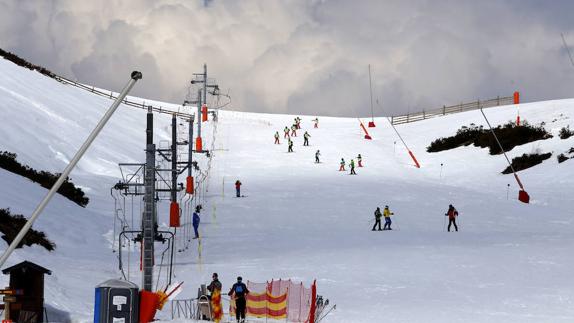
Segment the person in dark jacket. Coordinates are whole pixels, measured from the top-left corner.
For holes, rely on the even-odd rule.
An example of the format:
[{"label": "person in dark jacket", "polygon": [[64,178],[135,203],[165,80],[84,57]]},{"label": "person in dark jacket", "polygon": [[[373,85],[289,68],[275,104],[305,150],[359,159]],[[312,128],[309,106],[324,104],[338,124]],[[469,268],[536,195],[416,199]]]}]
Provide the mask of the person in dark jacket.
[{"label": "person in dark jacket", "polygon": [[378,230],[381,231],[381,220],[382,214],[380,208],[381,207],[377,207],[377,208],[374,213],[375,217],[376,220],[374,225],[373,226],[372,231],[375,231],[376,226],[378,225]]},{"label": "person in dark jacket", "polygon": [[242,282],[242,278],[243,277],[239,276],[236,283],[232,287],[227,295],[235,299],[236,309],[236,316],[237,322],[245,322],[246,302],[246,296],[249,292],[246,285]]},{"label": "person in dark jacket", "polygon": [[289,137],[288,142],[288,152],[293,152],[293,142]]},{"label": "person in dark jacket", "polygon": [[315,154],[315,163],[320,163],[320,155],[321,155],[319,150],[317,150]]},{"label": "person in dark jacket", "polygon": [[212,278],[212,282],[207,286],[207,290],[210,291],[210,292],[212,296],[216,289],[217,290],[221,291],[222,288],[222,284],[221,283],[218,279],[218,275],[217,273],[213,273]]},{"label": "person in dark jacket", "polygon": [[458,227],[456,223],[456,219],[458,216],[458,212],[454,207],[451,203],[447,212],[446,214],[444,215],[449,217],[448,232],[450,232],[451,225],[453,225],[454,223],[455,231],[458,231]]},{"label": "person in dark jacket", "polygon": [[236,193],[236,197],[241,197],[240,190],[240,188],[242,184],[238,179],[235,183]]},{"label": "person in dark jacket", "polygon": [[192,224],[194,229],[195,235],[196,236],[192,239],[198,239],[199,237],[198,229],[200,222],[200,215],[201,205],[198,205],[196,208],[195,212],[193,213]]}]

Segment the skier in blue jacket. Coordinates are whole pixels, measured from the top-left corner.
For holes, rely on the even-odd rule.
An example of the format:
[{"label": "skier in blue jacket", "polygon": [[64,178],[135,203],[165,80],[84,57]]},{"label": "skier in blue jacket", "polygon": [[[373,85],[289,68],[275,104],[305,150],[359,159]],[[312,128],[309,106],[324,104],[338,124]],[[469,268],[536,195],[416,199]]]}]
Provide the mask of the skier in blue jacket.
[{"label": "skier in blue jacket", "polygon": [[200,222],[200,215],[201,205],[197,205],[196,208],[195,212],[193,214],[192,224],[195,232],[195,237],[192,239],[198,239],[199,237],[198,229]]}]

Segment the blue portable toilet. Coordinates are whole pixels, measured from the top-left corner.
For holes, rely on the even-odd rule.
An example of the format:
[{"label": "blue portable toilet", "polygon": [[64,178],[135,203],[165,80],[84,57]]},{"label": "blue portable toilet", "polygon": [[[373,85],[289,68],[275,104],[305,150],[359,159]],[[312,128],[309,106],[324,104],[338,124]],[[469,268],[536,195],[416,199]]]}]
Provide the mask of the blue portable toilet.
[{"label": "blue portable toilet", "polygon": [[138,323],[139,319],[139,289],[137,285],[126,280],[111,279],[96,286],[95,291],[94,323],[115,323],[119,322],[126,323]]}]

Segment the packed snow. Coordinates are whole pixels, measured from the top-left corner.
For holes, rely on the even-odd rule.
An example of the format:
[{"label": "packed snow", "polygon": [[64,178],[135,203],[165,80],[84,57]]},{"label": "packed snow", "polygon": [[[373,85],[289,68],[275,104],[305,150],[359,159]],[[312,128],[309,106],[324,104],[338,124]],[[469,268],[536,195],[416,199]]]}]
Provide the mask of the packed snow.
[{"label": "packed snow", "polygon": [[[422,165],[418,170],[385,118],[375,118],[376,128],[368,128],[373,140],[365,140],[356,118],[319,117],[319,129],[314,129],[311,115],[305,117],[295,139],[294,153],[288,153],[282,129],[292,124],[295,116],[246,113],[232,110],[220,111],[217,126],[211,120],[203,125],[205,147],[214,149],[207,192],[202,196],[201,254],[199,258],[198,240],[193,240],[186,251],[176,253],[175,279],[185,283],[179,299],[196,297],[198,285],[209,282],[212,272],[218,272],[226,292],[239,275],[256,283],[278,278],[298,280],[309,286],[316,278],[319,293],[338,306],[323,322],[570,322],[574,321],[573,228],[572,220],[574,172],[574,159],[558,164],[556,156],[574,147],[574,137],[562,141],[557,135],[562,126],[574,126],[574,99],[520,104],[521,119],[536,125],[542,123],[555,137],[517,147],[508,153],[510,158],[537,151],[554,153],[551,159],[518,173],[532,199],[530,205],[517,201],[518,188],[512,175],[500,174],[507,165],[503,155],[489,156],[488,150],[469,146],[438,153],[426,153],[426,147],[436,138],[453,135],[460,126],[485,123],[479,111],[465,112],[396,127]],[[108,279],[121,277],[116,253],[112,252],[114,202],[109,190],[120,178],[118,162],[144,162],[145,111],[122,105],[70,177],[86,191],[91,203],[84,209],[57,194],[33,228],[43,231],[58,247],[51,253],[36,246],[16,250],[6,267],[28,259],[53,271],[46,279],[46,304],[54,320],[92,321],[94,286]],[[112,102],[0,59],[0,149],[16,153],[20,161],[38,169],[60,172]],[[0,169],[0,208],[10,208],[12,213],[29,215],[47,191],[35,183]],[[393,213],[392,231],[371,231],[374,208],[388,205]],[[516,105],[484,110],[494,126],[516,119]],[[170,116],[155,115],[155,143],[170,141]],[[357,168],[357,176],[338,171],[340,158],[355,159],[361,153],[365,167]],[[459,232],[445,232],[447,205],[452,204],[459,210]],[[138,251],[131,252],[130,279],[139,285]],[[159,204],[161,226],[168,224],[168,203]],[[241,180],[243,198],[234,197],[234,181]],[[134,199],[134,214],[139,219],[141,199]],[[309,148],[302,145],[305,130],[311,135]],[[275,130],[281,134],[281,145],[273,145]],[[321,164],[314,163],[316,150],[321,150]],[[205,170],[208,161],[202,155],[199,166]],[[7,275],[0,278],[1,286],[8,286]],[[167,308],[158,317],[171,318]],[[178,247],[186,246],[186,241],[178,241]],[[0,251],[8,246],[2,241]]]}]

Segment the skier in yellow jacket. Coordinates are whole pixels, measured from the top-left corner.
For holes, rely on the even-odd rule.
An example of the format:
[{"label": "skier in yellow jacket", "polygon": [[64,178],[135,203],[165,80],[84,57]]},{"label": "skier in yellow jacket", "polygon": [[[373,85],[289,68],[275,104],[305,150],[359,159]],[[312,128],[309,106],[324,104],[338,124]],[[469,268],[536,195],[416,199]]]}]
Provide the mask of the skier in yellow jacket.
[{"label": "skier in yellow jacket", "polygon": [[394,215],[394,213],[390,211],[388,205],[386,205],[383,211],[383,215],[385,219],[385,223],[383,229],[384,230],[392,230],[391,227],[392,222],[390,216],[393,215]]}]

